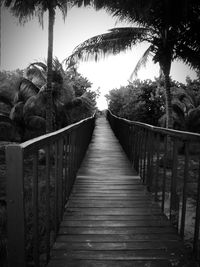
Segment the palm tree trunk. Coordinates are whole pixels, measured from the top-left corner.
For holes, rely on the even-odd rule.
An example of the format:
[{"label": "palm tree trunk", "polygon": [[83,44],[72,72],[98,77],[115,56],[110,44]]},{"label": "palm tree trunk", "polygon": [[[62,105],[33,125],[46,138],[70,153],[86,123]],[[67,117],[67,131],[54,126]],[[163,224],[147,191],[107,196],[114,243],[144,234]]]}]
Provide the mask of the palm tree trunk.
[{"label": "palm tree trunk", "polygon": [[53,108],[52,89],[52,70],[53,50],[53,31],[55,16],[55,12],[52,4],[49,8],[48,28],[48,46],[47,65],[47,79],[46,98],[46,132],[48,133],[53,131]]},{"label": "palm tree trunk", "polygon": [[170,86],[171,88],[169,73],[164,73],[164,84],[165,88],[166,104],[166,128],[173,128],[173,124],[172,111],[172,98],[171,91]]},{"label": "palm tree trunk", "polygon": [[165,61],[164,59],[160,64],[161,69],[164,75],[164,86],[165,92],[166,110],[166,128],[173,128],[172,108],[172,101],[171,88],[170,77],[171,61],[168,56],[168,59],[166,55]]}]

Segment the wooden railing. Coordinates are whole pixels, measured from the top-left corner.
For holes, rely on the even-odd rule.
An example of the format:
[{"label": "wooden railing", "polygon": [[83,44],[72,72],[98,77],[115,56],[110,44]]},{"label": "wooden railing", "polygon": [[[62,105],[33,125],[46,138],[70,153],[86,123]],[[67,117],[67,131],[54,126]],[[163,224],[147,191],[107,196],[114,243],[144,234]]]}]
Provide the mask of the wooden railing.
[{"label": "wooden railing", "polygon": [[110,111],[107,111],[107,118],[116,136],[121,144],[129,159],[140,176],[143,183],[147,185],[148,190],[153,194],[155,201],[159,202],[161,209],[169,218],[172,223],[177,229],[180,235],[191,247],[196,258],[199,259],[199,235],[200,213],[200,135],[198,134],[173,130],[157,127],[142,123],[128,120],[114,116]]},{"label": "wooden railing", "polygon": [[86,119],[55,132],[36,138],[21,144],[11,145],[6,147],[7,185],[7,207],[8,267],[43,266],[49,261],[51,248],[55,240],[63,214],[66,203],[76,176],[76,173],[81,163],[91,138],[94,127],[95,117]]}]

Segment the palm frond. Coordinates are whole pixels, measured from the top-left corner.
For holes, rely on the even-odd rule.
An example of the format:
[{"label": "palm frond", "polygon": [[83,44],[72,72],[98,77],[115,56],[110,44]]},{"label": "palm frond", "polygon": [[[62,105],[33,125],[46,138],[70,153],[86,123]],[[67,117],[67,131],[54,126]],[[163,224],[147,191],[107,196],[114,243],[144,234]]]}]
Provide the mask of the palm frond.
[{"label": "palm frond", "polygon": [[69,4],[68,1],[64,0],[58,0],[57,2],[57,6],[60,10],[61,11],[63,16],[63,17],[64,22],[67,15],[68,9]]},{"label": "palm frond", "polygon": [[[44,14],[48,9],[52,3],[50,2],[52,1],[42,0],[36,0],[38,1],[32,0],[25,1],[21,0],[0,0],[0,5],[10,9],[14,16],[18,17],[19,18],[19,22],[23,24],[34,17],[34,16],[38,17],[39,22],[42,27],[43,27],[43,18]],[[57,6],[59,8],[63,15],[63,19],[65,20],[67,13],[69,3],[65,0],[56,0],[58,1],[54,1],[54,11]]]},{"label": "palm frond", "polygon": [[46,63],[42,62],[35,62],[31,63],[28,67],[28,68],[31,67],[36,67],[40,68],[44,71],[46,72],[47,71],[47,67]]},{"label": "palm frond", "polygon": [[[31,75],[38,76],[40,78],[44,78],[46,80],[47,67],[47,63],[39,62],[34,62],[29,65],[26,70],[26,75]],[[53,71],[61,75],[61,76],[65,75],[65,73],[62,64],[58,59],[56,56],[53,60],[52,65],[52,67]]]},{"label": "palm frond", "polygon": [[[19,22],[23,24],[34,17],[36,11],[35,6],[35,4],[33,0],[29,1],[15,0],[16,1],[12,1],[11,6],[11,11],[13,15],[19,18]],[[7,7],[9,7],[9,3],[7,1]]]},{"label": "palm frond", "polygon": [[92,5],[90,4],[94,4],[94,1],[92,0],[75,0],[72,2],[72,6],[79,6],[77,7]]},{"label": "palm frond", "polygon": [[73,56],[71,56],[67,58],[62,61],[63,65],[64,63],[66,67],[66,70],[69,70],[71,68],[75,68],[76,69],[78,64],[77,63],[74,59]]},{"label": "palm frond", "polygon": [[33,62],[35,63],[31,63],[27,68],[25,72],[25,76],[28,77],[30,76],[39,78],[41,80],[44,82],[46,82],[46,75],[47,67],[45,63],[41,62]]},{"label": "palm frond", "polygon": [[58,59],[56,56],[53,60],[53,71],[58,72],[56,73],[60,73],[60,75],[64,76],[65,74],[62,64]]},{"label": "palm frond", "polygon": [[200,49],[198,49],[194,50],[194,49],[189,47],[189,46],[181,44],[180,46],[176,48],[176,53],[174,57],[181,60],[192,68],[195,69],[199,69],[200,67]]},{"label": "palm frond", "polygon": [[110,29],[108,33],[101,34],[93,37],[85,41],[77,46],[74,50],[71,56],[65,60],[66,63],[73,59],[73,60],[77,61],[81,59],[86,61],[89,59],[95,59],[96,62],[101,58],[111,54],[115,55],[121,52],[132,48],[132,46],[141,41],[145,40],[145,37],[148,30],[146,28],[130,27],[126,27],[122,28],[116,28]]},{"label": "palm frond", "polygon": [[152,46],[149,46],[148,48],[142,56],[136,65],[129,79],[131,81],[134,79],[132,78],[136,78],[139,70],[142,68],[140,67],[145,67],[148,60],[151,55],[152,57],[151,48],[152,50]]}]

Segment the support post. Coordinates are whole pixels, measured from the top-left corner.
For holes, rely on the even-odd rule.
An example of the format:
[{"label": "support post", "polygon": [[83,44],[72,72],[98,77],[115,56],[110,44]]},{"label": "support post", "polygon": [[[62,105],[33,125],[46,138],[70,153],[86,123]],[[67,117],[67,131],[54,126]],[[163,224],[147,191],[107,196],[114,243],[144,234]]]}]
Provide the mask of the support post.
[{"label": "support post", "polygon": [[6,147],[6,155],[7,177],[7,181],[6,185],[7,189],[7,220],[8,242],[8,267],[26,267],[25,252],[25,231],[24,198],[24,192],[23,169],[23,149],[18,145],[11,145]]}]

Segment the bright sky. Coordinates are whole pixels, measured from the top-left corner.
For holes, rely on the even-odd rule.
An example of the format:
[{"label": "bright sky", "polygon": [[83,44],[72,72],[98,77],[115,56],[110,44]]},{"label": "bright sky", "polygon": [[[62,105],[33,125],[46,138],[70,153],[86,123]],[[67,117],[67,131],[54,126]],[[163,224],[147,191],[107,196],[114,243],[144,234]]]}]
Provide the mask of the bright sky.
[{"label": "bright sky", "polygon": [[[28,22],[23,26],[19,25],[18,20],[10,15],[7,10],[1,10],[1,70],[13,70],[18,68],[22,69],[27,67],[29,63],[46,58],[47,52],[47,31],[48,27],[45,15],[44,24],[44,29],[40,27],[37,18]],[[91,8],[74,8],[69,10],[65,23],[63,20],[62,15],[59,11],[56,15],[54,34],[54,55],[61,61],[71,54],[74,48],[83,41],[95,35],[103,33],[109,29],[114,27],[127,26],[118,22],[116,26],[116,20],[104,11],[96,11]],[[93,89],[100,87],[101,95],[98,101],[99,108],[103,109],[107,107],[106,101],[104,95],[110,90],[114,88],[118,88],[122,85],[127,85],[130,75],[136,64],[147,48],[149,44],[141,44],[131,51],[115,56],[110,56],[97,62],[91,61],[80,63],[78,70],[83,76],[93,83]],[[188,74],[192,78],[196,77],[195,72],[191,70],[186,66],[181,63],[172,63],[171,77],[179,82],[185,82],[185,78]],[[159,67],[149,61],[146,67],[141,69],[138,74],[138,78],[142,79],[153,78],[159,76]]]}]

